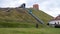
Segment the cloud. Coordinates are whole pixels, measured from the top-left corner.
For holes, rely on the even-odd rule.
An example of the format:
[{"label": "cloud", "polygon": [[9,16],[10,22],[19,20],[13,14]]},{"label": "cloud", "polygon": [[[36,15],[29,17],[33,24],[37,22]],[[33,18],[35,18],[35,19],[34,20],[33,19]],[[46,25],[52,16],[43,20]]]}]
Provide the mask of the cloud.
[{"label": "cloud", "polygon": [[22,3],[26,3],[26,0],[25,1],[23,0],[0,0],[0,7],[15,7],[21,5]]},{"label": "cloud", "polygon": [[40,10],[42,10],[46,13],[50,15],[56,17],[59,13],[60,15],[60,0],[0,0],[0,7],[14,7],[19,6],[23,3],[26,3],[27,6],[25,7],[32,7],[32,5],[36,3],[39,4],[40,8],[39,6]]},{"label": "cloud", "polygon": [[49,14],[52,16],[56,17],[59,13],[60,15],[60,0],[47,0],[43,2],[40,4],[40,9]]}]

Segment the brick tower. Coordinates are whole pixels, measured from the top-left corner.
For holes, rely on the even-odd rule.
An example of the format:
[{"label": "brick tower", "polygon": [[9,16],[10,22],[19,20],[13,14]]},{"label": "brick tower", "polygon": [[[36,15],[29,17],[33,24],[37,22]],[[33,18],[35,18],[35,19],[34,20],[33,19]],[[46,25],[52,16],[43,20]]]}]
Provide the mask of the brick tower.
[{"label": "brick tower", "polygon": [[33,7],[35,9],[39,10],[39,5],[38,4],[34,4]]}]

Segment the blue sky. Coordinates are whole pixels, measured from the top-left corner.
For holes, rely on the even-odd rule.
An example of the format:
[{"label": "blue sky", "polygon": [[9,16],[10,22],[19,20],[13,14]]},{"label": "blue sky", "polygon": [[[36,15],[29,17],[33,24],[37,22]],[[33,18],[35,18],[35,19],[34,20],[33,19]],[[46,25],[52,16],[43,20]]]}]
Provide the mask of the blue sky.
[{"label": "blue sky", "polygon": [[27,6],[25,7],[32,7],[32,5],[36,3],[39,4],[39,9],[44,11],[46,13],[50,15],[55,17],[60,14],[60,0],[0,0],[0,7],[15,7],[19,6],[23,3],[26,3]]}]

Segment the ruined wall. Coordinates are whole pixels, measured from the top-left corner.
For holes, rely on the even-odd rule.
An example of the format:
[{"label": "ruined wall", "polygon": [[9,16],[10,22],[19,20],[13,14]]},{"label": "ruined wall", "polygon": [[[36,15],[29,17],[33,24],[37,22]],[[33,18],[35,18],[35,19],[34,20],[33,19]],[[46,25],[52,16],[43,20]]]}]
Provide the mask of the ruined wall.
[{"label": "ruined wall", "polygon": [[34,4],[33,7],[35,9],[39,10],[39,5],[38,4]]}]

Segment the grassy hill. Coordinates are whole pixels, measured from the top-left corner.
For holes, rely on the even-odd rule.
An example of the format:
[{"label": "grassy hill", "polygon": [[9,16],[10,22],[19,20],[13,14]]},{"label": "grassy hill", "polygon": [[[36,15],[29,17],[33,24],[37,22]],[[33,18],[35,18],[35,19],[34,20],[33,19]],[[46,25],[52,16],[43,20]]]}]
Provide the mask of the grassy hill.
[{"label": "grassy hill", "polygon": [[43,21],[45,22],[45,24],[49,22],[52,18],[53,17],[40,10],[35,10],[37,9],[29,8],[33,11],[33,15],[34,14]]},{"label": "grassy hill", "polygon": [[[12,9],[9,11],[8,12],[4,10],[0,10],[0,27],[22,27],[24,28],[29,27],[27,28],[33,27],[31,28],[35,27],[36,23],[39,23],[27,12],[28,11],[22,8],[14,8],[16,9]],[[47,14],[40,10],[30,9],[33,11],[33,15],[34,14],[41,19],[46,23],[52,18],[51,16]],[[42,27],[41,24],[40,27]]]}]

